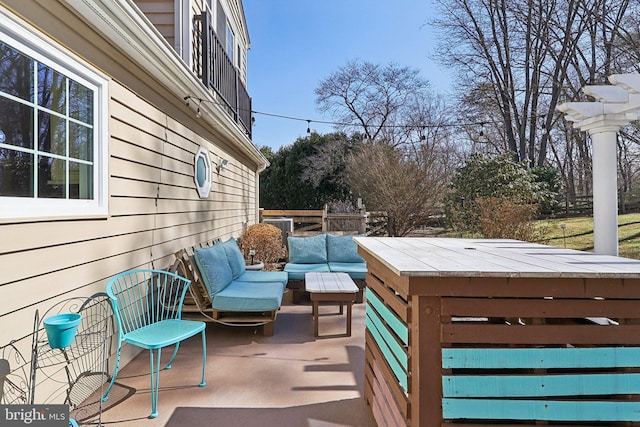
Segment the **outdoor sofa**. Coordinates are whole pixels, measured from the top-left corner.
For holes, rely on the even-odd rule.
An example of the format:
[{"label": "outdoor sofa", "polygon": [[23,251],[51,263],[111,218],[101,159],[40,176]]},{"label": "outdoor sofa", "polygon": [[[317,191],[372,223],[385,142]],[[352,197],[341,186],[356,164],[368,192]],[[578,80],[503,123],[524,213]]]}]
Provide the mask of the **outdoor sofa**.
[{"label": "outdoor sofa", "polygon": [[231,238],[227,241],[188,249],[183,249],[176,254],[176,263],[174,268],[192,281],[190,298],[186,299],[182,311],[187,316],[195,314],[202,315],[206,320],[231,325],[262,326],[264,336],[273,335],[273,325],[281,305],[288,277],[286,272],[247,271],[245,261],[235,239]]},{"label": "outdoor sofa", "polygon": [[288,253],[288,261],[285,265],[284,270],[288,275],[288,286],[293,292],[292,298],[294,303],[300,303],[306,295],[304,280],[306,272],[341,272],[349,274],[359,288],[356,300],[360,304],[363,300],[363,292],[367,271],[366,261],[359,255],[357,245],[352,235],[336,235],[328,233],[324,233],[313,236],[302,237],[292,236],[287,237]]}]

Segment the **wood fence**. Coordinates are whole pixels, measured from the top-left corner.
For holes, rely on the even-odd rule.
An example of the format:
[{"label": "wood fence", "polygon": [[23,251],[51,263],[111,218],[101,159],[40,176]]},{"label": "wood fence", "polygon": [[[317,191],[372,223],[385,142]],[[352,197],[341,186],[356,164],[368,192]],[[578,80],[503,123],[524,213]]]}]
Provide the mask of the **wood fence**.
[{"label": "wood fence", "polygon": [[[552,214],[556,216],[576,216],[589,215],[593,213],[593,195],[581,196],[573,196],[565,195],[563,199],[559,201],[547,212],[542,212],[543,215],[547,215]],[[640,201],[631,197],[625,197],[620,193],[618,203],[618,210],[620,214],[640,211]]]},{"label": "wood fence", "polygon": [[355,234],[372,235],[386,235],[387,231],[387,215],[383,212],[375,212],[335,213],[329,212],[326,208],[319,210],[260,210],[260,222],[270,222],[280,227],[280,221],[284,224],[289,223],[293,225],[292,229],[282,230],[286,232],[350,232]]}]

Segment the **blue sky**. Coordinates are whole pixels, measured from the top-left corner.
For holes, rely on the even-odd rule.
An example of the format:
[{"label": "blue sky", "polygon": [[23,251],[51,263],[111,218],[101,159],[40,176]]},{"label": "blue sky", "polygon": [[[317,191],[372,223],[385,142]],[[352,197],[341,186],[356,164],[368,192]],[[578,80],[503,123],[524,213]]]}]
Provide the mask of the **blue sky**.
[{"label": "blue sky", "polygon": [[[256,114],[252,140],[259,146],[272,146],[274,150],[283,145],[291,145],[298,137],[306,135],[307,120],[331,121],[316,110],[314,91],[320,81],[336,71],[350,60],[356,59],[384,65],[390,62],[419,69],[423,77],[431,82],[433,90],[444,94],[449,88],[449,76],[430,57],[435,45],[435,36],[427,23],[433,10],[430,0],[244,0],[243,3],[251,40],[251,49],[248,54],[248,89],[253,102],[252,109],[258,112],[304,119],[299,121]],[[332,132],[333,126],[311,122],[311,129],[320,133]]]}]

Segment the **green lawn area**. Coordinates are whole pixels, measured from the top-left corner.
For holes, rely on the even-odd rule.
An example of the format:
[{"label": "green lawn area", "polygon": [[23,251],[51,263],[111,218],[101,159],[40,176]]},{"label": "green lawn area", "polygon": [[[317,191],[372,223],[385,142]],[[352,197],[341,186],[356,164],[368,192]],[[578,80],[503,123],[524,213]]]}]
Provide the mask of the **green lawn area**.
[{"label": "green lawn area", "polygon": [[[565,218],[539,221],[540,227],[547,227],[547,241],[543,243],[555,246],[587,251],[593,251],[593,217],[585,217],[583,218]],[[631,214],[619,215],[618,223],[619,237],[619,255],[628,258],[640,259],[640,213],[635,213]]]}]

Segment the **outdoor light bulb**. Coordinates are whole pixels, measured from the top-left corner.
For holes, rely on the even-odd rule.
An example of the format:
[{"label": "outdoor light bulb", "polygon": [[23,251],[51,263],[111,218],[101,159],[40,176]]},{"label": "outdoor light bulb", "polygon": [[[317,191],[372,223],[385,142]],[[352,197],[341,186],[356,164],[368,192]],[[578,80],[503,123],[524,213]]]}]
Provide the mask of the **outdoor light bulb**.
[{"label": "outdoor light bulb", "polygon": [[197,111],[196,117],[199,118],[200,118],[202,114],[201,113],[200,106],[199,108],[198,106]]},{"label": "outdoor light bulb", "polygon": [[310,134],[311,133],[310,126],[311,120],[307,120],[308,124],[307,130],[307,134]]},{"label": "outdoor light bulb", "polygon": [[185,96],[184,99],[186,103],[186,106],[189,106],[190,104],[190,96]]}]

